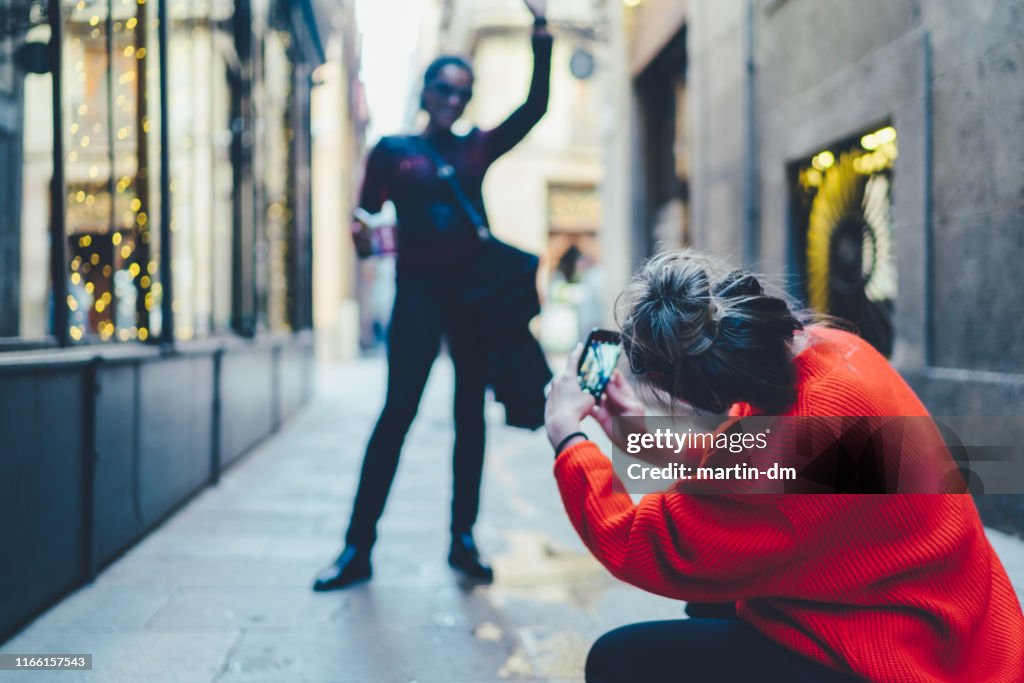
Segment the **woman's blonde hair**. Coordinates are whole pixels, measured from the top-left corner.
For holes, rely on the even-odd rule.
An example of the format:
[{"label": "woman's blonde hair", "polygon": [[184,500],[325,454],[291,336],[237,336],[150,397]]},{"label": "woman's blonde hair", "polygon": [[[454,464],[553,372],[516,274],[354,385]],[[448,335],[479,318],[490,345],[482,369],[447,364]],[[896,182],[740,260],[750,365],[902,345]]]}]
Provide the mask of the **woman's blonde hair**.
[{"label": "woman's blonde hair", "polygon": [[690,250],[659,253],[643,264],[619,299],[617,306],[625,354],[632,370],[642,383],[702,410],[723,414],[734,403],[744,401],[769,414],[783,413],[796,399],[795,372],[791,349],[794,332],[813,321],[813,316],[794,304],[780,291],[767,291],[755,275],[739,270],[730,270],[721,260]]}]

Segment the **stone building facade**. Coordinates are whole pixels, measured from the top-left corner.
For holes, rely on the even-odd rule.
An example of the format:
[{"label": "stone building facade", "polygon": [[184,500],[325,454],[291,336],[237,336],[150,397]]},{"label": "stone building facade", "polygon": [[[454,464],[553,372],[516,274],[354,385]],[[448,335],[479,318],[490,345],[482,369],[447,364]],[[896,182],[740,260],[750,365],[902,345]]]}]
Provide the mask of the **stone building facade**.
[{"label": "stone building facade", "polygon": [[[608,169],[620,182],[605,184],[606,204],[620,207],[629,238],[614,223],[606,224],[607,238],[625,248],[622,271],[664,244],[687,243],[782,277],[793,294],[812,306],[853,317],[917,389],[935,416],[976,415],[1015,417],[1024,405],[1024,268],[1024,152],[1024,4],[1018,0],[987,0],[967,3],[944,0],[733,0],[685,3],[647,0],[609,3],[604,7],[611,26],[620,21],[630,37],[611,54],[631,66],[627,73],[609,79],[605,107],[625,109],[623,126],[604,140],[608,151],[628,149],[628,168]],[[679,95],[678,126],[664,131],[661,152],[642,142],[656,123],[644,109],[644,82],[668,64]],[[664,213],[650,199],[652,173],[664,175],[665,162],[651,159],[671,146],[677,193],[684,207],[666,233]],[[1024,503],[1018,495],[979,497],[988,524],[1024,530]],[[1001,488],[999,480],[981,480],[990,493]]]}]

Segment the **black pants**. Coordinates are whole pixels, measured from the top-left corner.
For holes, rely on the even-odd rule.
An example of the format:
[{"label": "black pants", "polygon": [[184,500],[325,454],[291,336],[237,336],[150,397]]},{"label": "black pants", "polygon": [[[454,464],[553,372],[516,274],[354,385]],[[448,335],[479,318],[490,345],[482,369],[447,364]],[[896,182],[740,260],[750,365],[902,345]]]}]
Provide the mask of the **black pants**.
[{"label": "black pants", "polygon": [[444,336],[455,368],[454,411],[455,435],[453,465],[453,490],[451,528],[453,533],[469,532],[477,518],[485,441],[484,405],[485,391],[485,351],[476,339],[472,322],[457,303],[454,288],[436,284],[398,284],[388,337],[388,381],[385,405],[368,443],[346,540],[347,544],[370,548],[376,540],[376,525],[382,513],[396,471],[403,442],[416,414],[434,360]]},{"label": "black pants", "polygon": [[704,682],[725,683],[846,683],[859,679],[816,663],[774,643],[745,623],[736,619],[690,618],[692,619],[640,623],[619,628],[604,635],[592,646],[587,659],[585,676],[587,683],[700,683]]}]

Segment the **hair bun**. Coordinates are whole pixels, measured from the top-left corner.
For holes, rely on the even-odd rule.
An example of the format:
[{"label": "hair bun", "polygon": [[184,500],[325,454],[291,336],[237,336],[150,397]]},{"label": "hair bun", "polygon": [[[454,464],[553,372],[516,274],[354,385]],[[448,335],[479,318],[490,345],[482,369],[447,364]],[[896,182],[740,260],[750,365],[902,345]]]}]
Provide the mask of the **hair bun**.
[{"label": "hair bun", "polygon": [[757,278],[740,270],[734,270],[724,277],[714,288],[714,294],[721,298],[755,297],[764,295],[764,290]]}]

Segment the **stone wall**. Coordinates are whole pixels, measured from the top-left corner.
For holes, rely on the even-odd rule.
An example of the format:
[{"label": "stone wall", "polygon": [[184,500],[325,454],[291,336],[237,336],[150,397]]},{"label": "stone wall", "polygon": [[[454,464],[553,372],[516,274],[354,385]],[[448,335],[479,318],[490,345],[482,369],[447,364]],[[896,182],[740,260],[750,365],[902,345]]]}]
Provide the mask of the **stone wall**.
[{"label": "stone wall", "polygon": [[[752,266],[775,274],[793,268],[787,167],[845,137],[891,122],[899,137],[899,154],[893,173],[893,226],[899,278],[895,312],[896,340],[893,362],[912,381],[936,415],[976,414],[1013,415],[1024,409],[1024,269],[1017,264],[1024,258],[1024,2],[1017,0],[864,0],[856,3],[840,0],[730,0],[690,3],[688,79],[693,158],[693,218],[696,245],[739,260],[745,237],[756,245]],[[1014,497],[997,502],[1002,527],[1024,530],[1024,500]],[[745,235],[751,196],[744,192],[748,164],[754,164],[755,234]],[[746,111],[751,84],[754,106]]]}]

